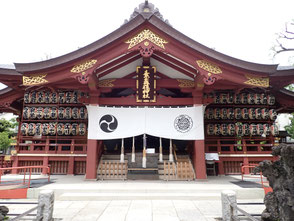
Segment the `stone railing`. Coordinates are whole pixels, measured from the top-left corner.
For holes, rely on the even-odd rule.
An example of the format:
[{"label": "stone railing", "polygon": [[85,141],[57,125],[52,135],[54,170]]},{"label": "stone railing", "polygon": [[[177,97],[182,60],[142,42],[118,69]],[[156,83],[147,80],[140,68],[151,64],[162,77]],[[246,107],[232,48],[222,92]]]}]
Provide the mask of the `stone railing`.
[{"label": "stone railing", "polygon": [[[240,217],[239,215],[238,217],[238,212],[240,212],[242,217],[242,218],[247,217],[247,219],[245,220],[258,221],[260,220],[256,218],[253,215],[248,213],[239,207],[237,205],[236,194],[234,191],[228,190],[224,190],[226,191],[222,191],[221,195],[222,207],[222,220],[225,221],[237,221],[241,220]],[[261,216],[261,214],[258,214],[258,216]],[[247,205],[251,205],[249,204],[247,203]]]},{"label": "stone railing", "polygon": [[[5,214],[7,217],[12,218],[8,220],[14,221],[26,219],[24,217],[28,216],[28,215],[37,210],[36,218],[33,220],[40,221],[53,221],[54,197],[54,192],[51,190],[44,190],[40,192],[37,203],[29,203],[30,204],[38,204],[38,205],[28,210],[21,214]],[[16,204],[27,204],[27,203],[13,202],[2,202],[1,204],[7,205]],[[6,206],[7,210],[9,209]]]}]

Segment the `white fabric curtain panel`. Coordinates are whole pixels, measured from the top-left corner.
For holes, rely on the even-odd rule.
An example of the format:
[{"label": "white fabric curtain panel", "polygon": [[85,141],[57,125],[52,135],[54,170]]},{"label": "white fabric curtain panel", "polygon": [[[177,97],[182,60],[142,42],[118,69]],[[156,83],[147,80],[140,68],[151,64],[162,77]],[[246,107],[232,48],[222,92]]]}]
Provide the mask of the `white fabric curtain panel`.
[{"label": "white fabric curtain panel", "polygon": [[143,134],[148,134],[154,136],[170,139],[187,140],[204,140],[204,132],[203,115],[204,109],[202,105],[194,107],[174,107],[166,108],[140,107],[136,108],[114,107],[102,107],[87,105],[88,113],[88,139],[96,139],[100,140],[115,139],[137,136]]}]

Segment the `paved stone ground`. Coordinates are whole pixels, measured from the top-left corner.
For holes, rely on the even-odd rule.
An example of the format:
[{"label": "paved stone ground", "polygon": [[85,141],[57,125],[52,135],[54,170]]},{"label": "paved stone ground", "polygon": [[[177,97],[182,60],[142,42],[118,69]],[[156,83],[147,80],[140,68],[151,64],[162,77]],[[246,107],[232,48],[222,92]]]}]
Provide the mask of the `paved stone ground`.
[{"label": "paved stone ground", "polygon": [[118,221],[181,221],[196,220],[200,221],[211,220],[215,220],[214,217],[220,217],[221,210],[219,202],[205,202],[174,200],[122,200],[120,201],[96,201],[86,202],[88,201],[76,202],[63,201],[56,202],[55,206],[54,217],[57,218],[63,218],[63,220],[81,220]]},{"label": "paved stone ground", "polygon": [[[29,189],[32,190],[40,190],[51,189],[60,194],[55,194],[54,215],[55,220],[108,221],[183,221],[211,221],[220,220],[221,214],[221,203],[219,195],[222,190],[227,189],[237,191],[243,191],[237,198],[237,202],[263,202],[263,197],[256,188],[244,188],[231,183],[231,181],[238,181],[241,177],[211,177],[204,181],[187,182],[143,181],[84,181],[82,176],[52,176],[53,183]],[[148,198],[142,199],[134,197],[129,198],[117,198],[122,193],[131,195],[135,192],[144,192],[148,195],[158,192],[164,194],[152,199]],[[23,213],[36,205],[12,205],[8,205],[11,213]],[[240,207],[250,213],[261,214],[264,208],[263,205],[253,206],[242,206]],[[167,198],[166,194],[172,193],[177,190],[180,195],[193,194],[204,195],[201,197],[194,197],[190,199],[182,199],[177,196]],[[98,194],[102,191],[102,194],[112,193],[116,194],[113,199],[108,198],[99,200],[99,197],[89,195],[89,193]],[[9,201],[28,202],[36,202],[36,199],[0,200],[0,203]],[[62,194],[79,194],[75,197],[61,197]],[[219,194],[215,197],[209,196],[212,194]]]},{"label": "paved stone ground", "polygon": [[[213,221],[220,220],[221,214],[221,202],[218,200],[203,200],[199,201],[193,200],[114,200],[110,201],[55,201],[54,208],[54,216],[55,220],[69,221],[73,220],[74,221]],[[21,213],[26,211],[35,206],[36,205],[7,205],[10,210],[10,213]],[[242,206],[240,207],[250,213],[260,214],[265,209],[263,205],[253,206]],[[33,202],[37,200],[6,200],[6,201]],[[262,202],[262,200],[252,200],[249,202]],[[238,202],[248,202],[248,200],[238,200]]]}]

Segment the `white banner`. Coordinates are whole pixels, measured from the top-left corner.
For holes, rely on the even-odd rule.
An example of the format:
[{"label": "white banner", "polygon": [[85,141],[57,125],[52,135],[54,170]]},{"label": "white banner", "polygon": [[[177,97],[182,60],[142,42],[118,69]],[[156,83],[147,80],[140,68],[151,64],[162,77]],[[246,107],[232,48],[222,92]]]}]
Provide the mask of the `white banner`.
[{"label": "white banner", "polygon": [[137,136],[145,133],[150,135],[169,139],[188,140],[204,140],[203,110],[204,111],[203,106],[179,108],[157,108],[141,107],[133,108],[103,107],[87,105],[88,113],[88,139],[95,139],[99,140],[116,139]]},{"label": "white banner", "polygon": [[203,105],[195,107],[177,108],[146,108],[146,134],[159,137],[171,139],[186,140],[204,140],[203,111]]}]

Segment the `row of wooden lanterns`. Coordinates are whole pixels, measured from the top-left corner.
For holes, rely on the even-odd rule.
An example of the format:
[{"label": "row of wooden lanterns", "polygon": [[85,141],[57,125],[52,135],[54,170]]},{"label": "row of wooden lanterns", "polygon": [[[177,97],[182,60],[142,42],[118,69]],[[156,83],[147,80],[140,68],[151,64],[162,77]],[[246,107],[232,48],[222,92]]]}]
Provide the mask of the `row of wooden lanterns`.
[{"label": "row of wooden lanterns", "polygon": [[206,97],[213,98],[215,104],[243,104],[270,105],[274,105],[275,103],[275,98],[274,96],[270,94],[258,93],[236,93],[238,94],[230,93],[211,93],[209,94],[205,94],[204,97]]},{"label": "row of wooden lanterns", "polygon": [[277,114],[276,110],[272,109],[264,108],[207,108],[205,112],[205,119],[210,119],[208,120],[217,119],[215,120],[224,119],[248,119],[255,120],[255,119],[259,120],[263,119],[264,120],[268,120],[268,119],[272,120],[276,120],[277,116]]},{"label": "row of wooden lanterns", "polygon": [[60,108],[54,107],[24,107],[23,112],[23,119],[57,119],[57,117],[60,119],[76,119],[76,120],[80,119],[84,120],[87,119],[87,109],[84,107],[72,107],[74,108],[68,107],[58,107]]},{"label": "row of wooden lanterns", "polygon": [[65,104],[75,104],[80,103],[80,98],[83,97],[87,96],[84,92],[76,91],[63,91],[59,92],[45,91],[29,91],[31,92],[26,92],[24,95],[24,103],[28,104],[30,103],[35,104],[39,103],[40,104],[46,103],[47,104],[53,103],[54,104],[58,103]]},{"label": "row of wooden lanterns", "polygon": [[273,125],[265,124],[247,124],[238,123],[234,124],[207,124],[206,127],[206,131],[207,135],[213,135],[220,136],[218,135],[227,136],[236,136],[234,135],[241,136],[267,136],[271,134],[274,136],[277,136],[279,132],[278,126],[274,124]]},{"label": "row of wooden lanterns", "polygon": [[48,122],[50,123],[22,123],[21,128],[21,132],[23,136],[37,136],[35,135],[53,136],[57,135],[62,136],[69,136],[71,135],[76,136],[80,135],[81,136],[85,135],[87,130],[87,127],[85,123],[64,123],[66,124],[62,123]]}]

